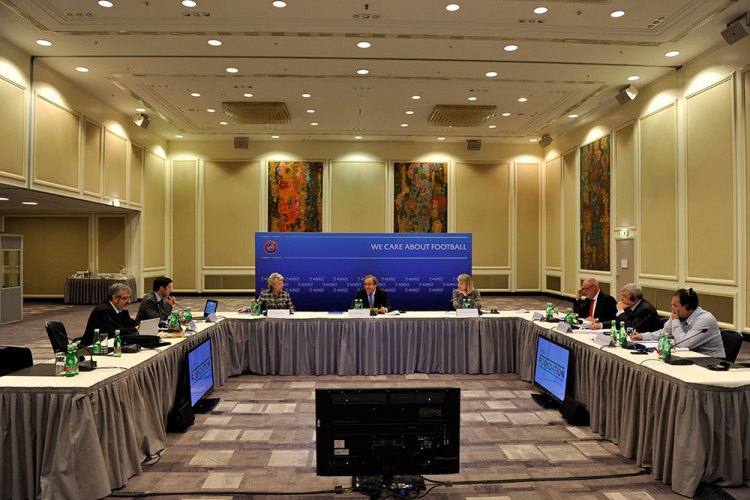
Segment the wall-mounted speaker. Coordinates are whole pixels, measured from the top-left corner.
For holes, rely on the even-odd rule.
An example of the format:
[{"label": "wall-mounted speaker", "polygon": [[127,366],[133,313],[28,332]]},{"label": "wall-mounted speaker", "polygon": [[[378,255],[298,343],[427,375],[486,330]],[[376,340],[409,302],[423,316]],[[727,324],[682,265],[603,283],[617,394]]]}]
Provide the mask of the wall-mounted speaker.
[{"label": "wall-mounted speaker", "polygon": [[467,140],[467,151],[480,151],[481,149],[481,140]]},{"label": "wall-mounted speaker", "polygon": [[632,85],[628,86],[617,93],[616,98],[620,105],[623,105],[634,100],[638,94],[638,90]]},{"label": "wall-mounted speaker", "polygon": [[545,147],[549,146],[553,141],[552,137],[548,134],[543,134],[538,143],[540,146]]},{"label": "wall-mounted speaker", "polygon": [[145,115],[141,113],[136,113],[133,118],[133,121],[136,125],[145,129],[147,129],[150,124],[150,119]]},{"label": "wall-mounted speaker", "polygon": [[750,28],[749,19],[747,14],[727,25],[726,29],[721,32],[722,36],[729,45],[731,45],[750,34]]}]

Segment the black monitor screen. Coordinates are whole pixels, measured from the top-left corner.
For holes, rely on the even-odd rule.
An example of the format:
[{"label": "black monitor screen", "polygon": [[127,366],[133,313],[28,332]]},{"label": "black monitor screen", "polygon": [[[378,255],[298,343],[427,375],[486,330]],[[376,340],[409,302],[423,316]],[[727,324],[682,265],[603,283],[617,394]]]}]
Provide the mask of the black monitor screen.
[{"label": "black monitor screen", "polygon": [[562,402],[565,398],[568,382],[568,377],[571,358],[571,352],[569,349],[549,340],[542,336],[538,336],[538,340],[534,374],[534,383],[558,401]]},{"label": "black monitor screen", "polygon": [[317,476],[353,475],[409,475],[457,473],[459,469],[460,419],[460,388],[416,388],[408,389],[316,389],[316,450]]},{"label": "black monitor screen", "polygon": [[187,355],[191,405],[195,406],[199,401],[213,390],[213,373],[212,354],[211,339],[209,338],[189,351]]}]

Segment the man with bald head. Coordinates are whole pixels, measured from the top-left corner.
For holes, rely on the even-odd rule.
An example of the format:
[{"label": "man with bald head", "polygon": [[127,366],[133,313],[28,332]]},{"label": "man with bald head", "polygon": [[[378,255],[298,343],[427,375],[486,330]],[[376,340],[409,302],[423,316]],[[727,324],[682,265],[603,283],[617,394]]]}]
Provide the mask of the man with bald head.
[{"label": "man with bald head", "polygon": [[598,281],[594,278],[587,278],[582,283],[581,287],[576,294],[576,299],[573,306],[575,312],[579,318],[584,318],[593,323],[599,323],[612,320],[616,317],[617,311],[617,301],[612,297],[599,289]]}]

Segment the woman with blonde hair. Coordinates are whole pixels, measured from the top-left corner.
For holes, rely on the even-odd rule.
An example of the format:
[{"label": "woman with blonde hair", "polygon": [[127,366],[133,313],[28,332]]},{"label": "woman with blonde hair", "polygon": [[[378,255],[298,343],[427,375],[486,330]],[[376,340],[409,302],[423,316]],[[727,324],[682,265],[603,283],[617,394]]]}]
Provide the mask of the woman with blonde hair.
[{"label": "woman with blonde hair", "polygon": [[[261,310],[278,309],[288,309],[294,313],[294,307],[290,295],[287,291],[283,290],[284,286],[284,278],[281,274],[273,272],[268,278],[268,289],[261,292],[258,299],[261,305]],[[247,312],[251,309],[247,307],[242,307],[237,312]]]},{"label": "woman with blonde hair", "polygon": [[460,274],[457,278],[457,289],[453,289],[452,302],[453,309],[460,309],[465,307],[472,308],[481,309],[481,298],[479,290],[474,288],[472,277],[468,274]]}]

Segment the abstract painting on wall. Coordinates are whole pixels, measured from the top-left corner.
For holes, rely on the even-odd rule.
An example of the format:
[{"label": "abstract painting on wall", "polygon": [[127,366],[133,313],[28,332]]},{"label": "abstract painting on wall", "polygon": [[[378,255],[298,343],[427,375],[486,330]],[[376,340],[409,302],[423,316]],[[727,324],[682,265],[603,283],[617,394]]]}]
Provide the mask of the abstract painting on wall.
[{"label": "abstract painting on wall", "polygon": [[580,148],[580,204],[581,250],[581,269],[587,270],[610,271],[610,136],[608,135]]},{"label": "abstract painting on wall", "polygon": [[394,233],[447,233],[447,163],[402,163],[396,162],[394,166]]},{"label": "abstract painting on wall", "polygon": [[275,232],[322,232],[322,190],[323,162],[277,161],[270,161],[269,165],[268,178],[268,231]]}]

